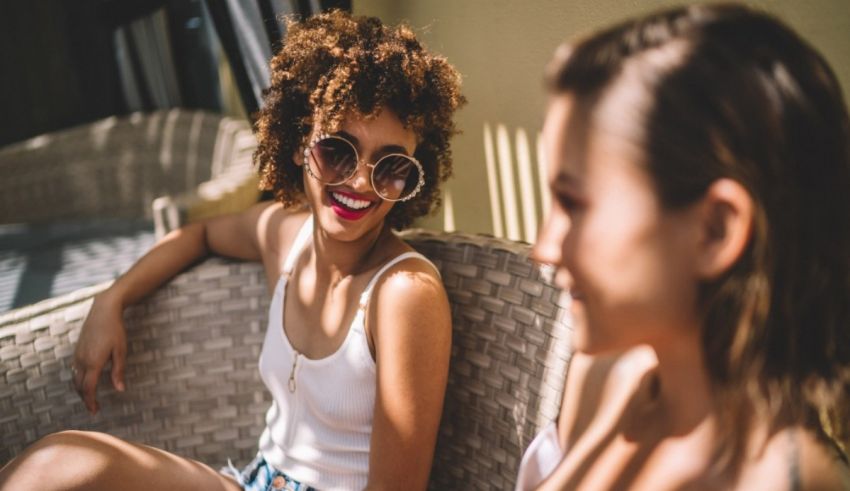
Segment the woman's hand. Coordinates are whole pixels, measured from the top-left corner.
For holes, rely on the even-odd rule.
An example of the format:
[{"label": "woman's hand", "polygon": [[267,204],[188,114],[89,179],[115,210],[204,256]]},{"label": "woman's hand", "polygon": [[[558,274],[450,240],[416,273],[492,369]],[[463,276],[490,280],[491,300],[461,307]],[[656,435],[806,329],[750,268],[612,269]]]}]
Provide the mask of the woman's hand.
[{"label": "woman's hand", "polygon": [[74,386],[90,412],[95,413],[100,409],[96,399],[96,388],[103,367],[111,360],[111,379],[116,390],[124,391],[124,370],[127,346],[123,315],[124,307],[138,302],[188,266],[210,253],[247,260],[261,260],[266,249],[266,232],[271,216],[282,211],[281,207],[268,202],[258,204],[244,212],[222,216],[185,226],[168,234],[108,289],[95,297],[91,310],[83,325],[73,358],[72,367]]},{"label": "woman's hand", "polygon": [[124,370],[127,347],[126,334],[123,319],[123,307],[120,301],[108,290],[95,297],[94,302],[82,328],[73,357],[72,370],[74,386],[89,411],[94,414],[100,409],[96,397],[96,388],[102,370],[107,361],[111,360],[111,378],[114,388],[119,391],[125,391]]}]

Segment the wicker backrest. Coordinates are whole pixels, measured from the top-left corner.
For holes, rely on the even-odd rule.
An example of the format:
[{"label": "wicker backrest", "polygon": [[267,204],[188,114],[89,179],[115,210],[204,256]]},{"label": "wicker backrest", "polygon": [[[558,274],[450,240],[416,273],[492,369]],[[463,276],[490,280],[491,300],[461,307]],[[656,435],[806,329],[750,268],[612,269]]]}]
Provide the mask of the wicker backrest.
[{"label": "wicker backrest", "polygon": [[565,318],[560,293],[528,258],[529,246],[515,242],[477,235],[451,234],[417,231],[407,237],[410,243],[438,265],[451,303],[453,326],[452,358],[445,404],[429,489],[513,489],[522,452],[542,426],[556,418],[560,405],[566,368],[571,354],[570,330]]},{"label": "wicker backrest", "polygon": [[32,138],[0,149],[0,223],[23,223],[99,217],[134,218],[151,218],[151,203],[156,197],[192,191],[201,183],[218,174],[227,172],[231,162],[243,162],[239,157],[246,139],[254,140],[247,122],[201,111],[172,109],[109,118]]},{"label": "wicker backrest", "polygon": [[[123,395],[112,391],[105,372],[100,387],[101,414],[89,417],[70,386],[69,360],[92,296],[107,285],[85,289],[0,316],[0,464],[44,434],[70,428],[99,430],[193,457],[217,466],[229,459],[243,465],[253,456],[270,399],[260,380],[256,367],[267,319],[268,296],[261,265],[212,258],[183,273],[127,313],[129,351],[126,370],[128,389]],[[442,272],[452,307],[454,335],[449,385],[432,476],[432,489],[512,489],[521,452],[541,426],[556,417],[569,353],[569,331],[558,305],[559,294],[527,259],[528,246],[490,237],[417,231],[406,232],[405,239],[435,262]]]},{"label": "wicker backrest", "polygon": [[125,372],[128,389],[125,393],[114,392],[105,371],[99,385],[100,414],[93,417],[88,414],[71,386],[69,366],[80,328],[91,305],[91,297],[109,284],[102,284],[0,315],[0,442],[0,462],[6,461],[40,436],[63,429],[82,429],[102,431],[133,441],[142,442],[220,466],[229,457],[241,462],[254,455],[268,399],[256,369],[266,319],[267,299],[265,279],[259,263],[241,263],[213,258],[182,274],[141,303],[127,310],[128,357]]}]

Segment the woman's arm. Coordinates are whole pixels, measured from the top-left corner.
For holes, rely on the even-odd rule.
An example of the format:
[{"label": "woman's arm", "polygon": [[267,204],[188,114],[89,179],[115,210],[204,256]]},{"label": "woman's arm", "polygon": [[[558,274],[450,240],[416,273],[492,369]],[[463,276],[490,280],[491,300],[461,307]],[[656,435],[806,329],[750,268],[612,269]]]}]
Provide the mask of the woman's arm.
[{"label": "woman's arm", "polygon": [[[573,354],[567,371],[562,402],[557,424],[560,448],[564,451],[564,457],[555,469],[535,490],[542,491],[576,488],[576,473],[585,473],[593,463],[593,447],[598,444],[600,431],[611,431],[626,409],[629,401],[646,374],[656,363],[655,356],[649,347],[642,346],[623,353],[615,353],[604,355],[589,355],[579,352]],[[573,455],[584,456],[577,459]],[[591,437],[583,438],[587,433]]]},{"label": "woman's arm", "polygon": [[262,257],[264,240],[264,217],[270,207],[268,203],[261,203],[244,212],[215,218],[183,227],[168,234],[105,291],[97,295],[82,328],[75,350],[72,367],[75,387],[90,412],[95,413],[99,408],[96,398],[96,386],[102,369],[108,360],[112,361],[111,376],[114,387],[120,391],[124,390],[124,365],[126,353],[126,336],[123,321],[123,309],[139,301],[175,275],[196,261],[210,253],[249,260],[257,260]]},{"label": "woman's arm", "polygon": [[376,286],[370,310],[370,326],[376,354],[377,385],[371,444],[368,490],[394,489],[425,489],[430,471],[447,381],[451,344],[451,316],[447,297],[441,282],[431,267],[422,261],[405,261],[404,271],[396,265]]}]

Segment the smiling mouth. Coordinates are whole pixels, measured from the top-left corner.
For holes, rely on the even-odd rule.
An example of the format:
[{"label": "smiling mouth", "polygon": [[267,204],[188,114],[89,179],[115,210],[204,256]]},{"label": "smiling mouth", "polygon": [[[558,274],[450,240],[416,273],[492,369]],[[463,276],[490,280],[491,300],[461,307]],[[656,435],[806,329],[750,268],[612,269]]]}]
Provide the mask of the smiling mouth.
[{"label": "smiling mouth", "polygon": [[360,218],[366,214],[373,206],[376,202],[362,199],[348,194],[336,191],[329,191],[327,193],[333,209],[340,217],[350,220],[355,220]]},{"label": "smiling mouth", "polygon": [[372,202],[367,200],[358,199],[338,192],[331,191],[329,194],[334,202],[352,211],[361,211],[371,206]]}]

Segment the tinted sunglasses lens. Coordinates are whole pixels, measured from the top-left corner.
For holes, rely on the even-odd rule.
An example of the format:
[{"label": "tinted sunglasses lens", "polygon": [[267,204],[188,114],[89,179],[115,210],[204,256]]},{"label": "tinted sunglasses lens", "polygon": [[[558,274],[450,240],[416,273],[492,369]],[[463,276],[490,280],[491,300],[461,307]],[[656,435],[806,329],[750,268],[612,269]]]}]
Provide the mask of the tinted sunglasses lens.
[{"label": "tinted sunglasses lens", "polygon": [[315,166],[311,166],[313,172],[319,180],[325,183],[339,183],[344,181],[349,178],[356,169],[357,161],[355,150],[348,142],[339,138],[330,137],[317,141],[311,148],[311,152]]},{"label": "tinted sunglasses lens", "polygon": [[401,155],[388,155],[379,160],[375,165],[372,176],[373,184],[377,193],[382,197],[389,200],[397,200],[406,198],[416,191],[419,182],[422,176],[418,166],[411,158]]}]

